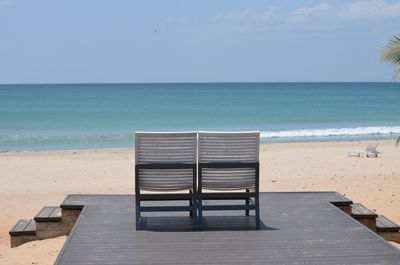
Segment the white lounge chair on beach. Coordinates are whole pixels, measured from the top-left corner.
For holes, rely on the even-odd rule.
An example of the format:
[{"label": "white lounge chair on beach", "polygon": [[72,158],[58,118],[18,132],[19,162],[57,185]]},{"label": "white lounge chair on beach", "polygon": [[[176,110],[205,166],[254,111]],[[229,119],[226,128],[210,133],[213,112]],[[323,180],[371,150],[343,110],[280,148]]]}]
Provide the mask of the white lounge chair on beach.
[{"label": "white lounge chair on beach", "polygon": [[378,157],[379,152],[380,153],[377,149],[377,147],[379,143],[370,143],[366,148],[365,150],[350,150],[347,152],[348,156],[355,156],[359,157],[363,156],[368,157]]}]

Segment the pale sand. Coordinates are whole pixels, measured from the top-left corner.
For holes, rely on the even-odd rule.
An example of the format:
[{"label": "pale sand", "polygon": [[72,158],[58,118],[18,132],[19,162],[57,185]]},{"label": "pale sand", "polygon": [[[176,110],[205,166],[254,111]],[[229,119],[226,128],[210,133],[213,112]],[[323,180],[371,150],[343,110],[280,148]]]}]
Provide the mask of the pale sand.
[{"label": "pale sand", "polygon": [[[64,242],[66,237],[28,243],[10,250],[8,230],[21,218],[32,218],[43,206],[58,205],[68,193],[105,193],[134,194],[134,151],[130,149],[104,149],[97,150],[61,151],[17,153],[0,153],[0,264],[52,264]],[[260,158],[261,166],[261,191],[338,191],[354,201],[359,202],[394,221],[400,224],[400,148],[394,148],[394,141],[381,141],[378,149],[384,153],[378,158],[351,158],[346,156],[346,150],[365,148],[368,142],[339,142],[274,144],[262,145]]]}]

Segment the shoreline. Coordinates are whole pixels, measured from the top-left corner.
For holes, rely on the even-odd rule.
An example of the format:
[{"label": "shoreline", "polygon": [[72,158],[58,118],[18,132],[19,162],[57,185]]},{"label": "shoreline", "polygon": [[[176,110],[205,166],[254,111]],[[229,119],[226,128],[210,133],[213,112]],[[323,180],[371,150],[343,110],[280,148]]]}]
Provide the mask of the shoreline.
[{"label": "shoreline", "polygon": [[[31,218],[44,206],[59,205],[67,194],[134,194],[134,148],[106,148],[104,149],[82,149],[0,153],[0,167],[2,174],[0,181],[0,244],[0,263],[17,265],[35,262],[39,264],[52,264],[67,237],[31,242],[10,250],[8,232],[18,219]],[[378,214],[382,214],[400,225],[400,148],[394,148],[395,140],[380,140],[378,148],[382,153],[378,158],[370,158],[348,157],[346,151],[353,149],[365,149],[370,141],[307,142],[297,143],[269,143],[260,145],[260,191],[337,191],[355,202],[361,203]]]},{"label": "shoreline", "polygon": [[[394,147],[397,138],[389,139],[383,138],[385,139],[349,139],[339,140],[335,139],[329,140],[324,140],[318,141],[320,140],[300,141],[291,141],[281,142],[277,141],[265,142],[260,142],[260,146],[269,145],[293,145],[300,144],[298,145],[307,144],[311,145],[315,144],[319,144],[330,143],[328,144],[337,143],[337,144],[344,143],[367,143],[371,142],[388,143],[392,142]],[[42,153],[51,153],[74,152],[92,152],[111,151],[132,150],[136,149],[133,147],[98,147],[94,148],[82,148],[60,149],[36,150],[0,150],[0,156],[3,154],[22,154],[31,153],[35,154]]]}]

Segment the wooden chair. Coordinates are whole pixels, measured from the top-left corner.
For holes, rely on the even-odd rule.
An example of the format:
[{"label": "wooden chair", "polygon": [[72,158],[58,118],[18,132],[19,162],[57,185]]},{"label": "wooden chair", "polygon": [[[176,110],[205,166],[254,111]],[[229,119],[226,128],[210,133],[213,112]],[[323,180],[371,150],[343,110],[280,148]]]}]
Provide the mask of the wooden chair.
[{"label": "wooden chair", "polygon": [[[259,186],[259,148],[260,132],[230,132],[226,133],[212,132],[199,132],[198,137],[198,199],[199,219],[201,224],[204,211],[229,210],[244,210],[248,217],[250,209],[255,211],[255,217],[256,229],[260,228]],[[245,204],[223,205],[204,205],[203,200],[243,200]],[[255,203],[250,203],[253,198]]]},{"label": "wooden chair", "polygon": [[[196,174],[197,169],[196,165],[197,159],[197,132],[164,133],[135,132],[135,181],[136,215],[136,230],[140,229],[141,212],[188,211],[193,218],[193,227],[196,227],[197,214],[196,207],[197,203]],[[184,200],[189,201],[189,206],[142,206],[141,203],[145,201],[181,201]],[[149,191],[152,193],[142,193],[142,191]],[[170,193],[179,191],[181,193]],[[188,191],[183,194],[182,191]]]}]

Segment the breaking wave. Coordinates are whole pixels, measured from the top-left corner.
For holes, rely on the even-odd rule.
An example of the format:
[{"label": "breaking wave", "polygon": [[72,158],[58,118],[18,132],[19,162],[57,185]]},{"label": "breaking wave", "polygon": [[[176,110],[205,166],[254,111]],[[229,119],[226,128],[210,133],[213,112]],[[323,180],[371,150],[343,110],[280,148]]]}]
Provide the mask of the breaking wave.
[{"label": "breaking wave", "polygon": [[283,131],[270,131],[262,132],[261,137],[264,138],[290,138],[313,137],[325,137],[336,136],[340,137],[353,136],[374,136],[385,135],[400,134],[400,127],[358,127],[356,128],[339,128],[317,129],[289,130]]}]

